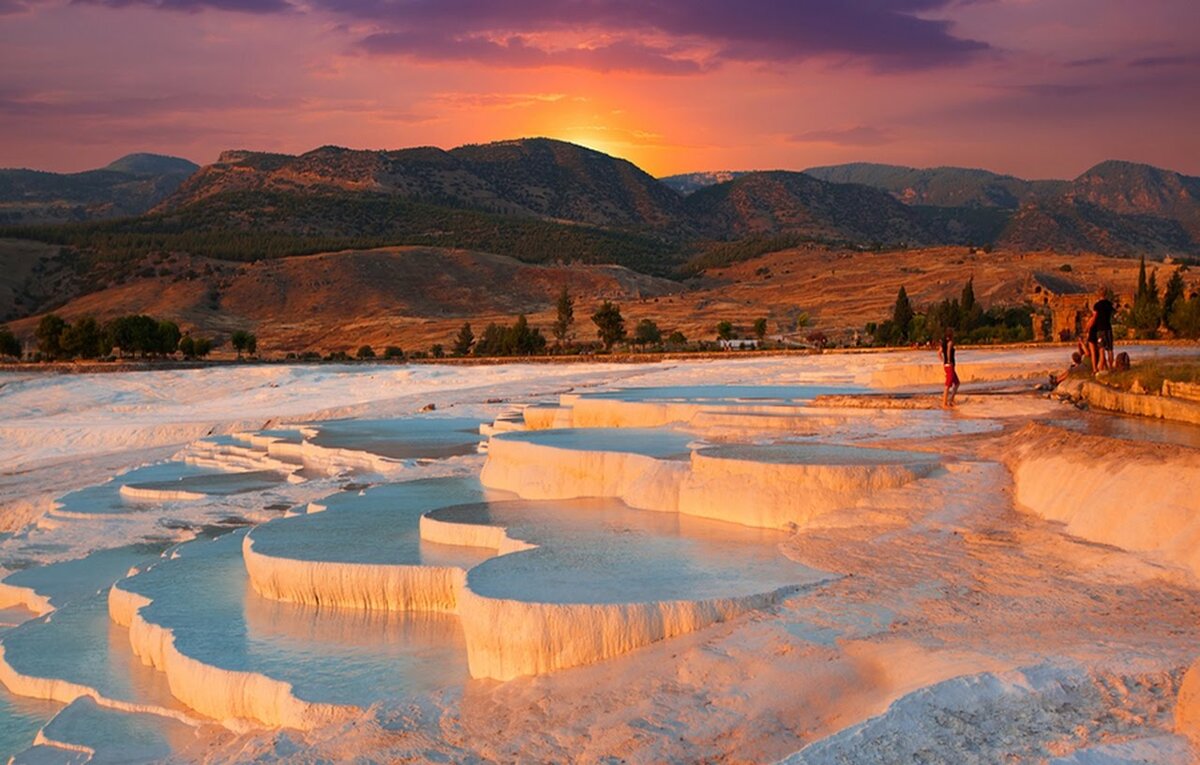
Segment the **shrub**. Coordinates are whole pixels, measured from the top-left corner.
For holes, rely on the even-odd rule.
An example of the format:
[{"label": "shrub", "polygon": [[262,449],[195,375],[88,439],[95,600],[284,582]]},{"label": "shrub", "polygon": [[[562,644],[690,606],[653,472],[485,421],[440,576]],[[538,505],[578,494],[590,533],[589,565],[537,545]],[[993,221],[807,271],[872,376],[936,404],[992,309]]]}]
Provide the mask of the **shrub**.
[{"label": "shrub", "polygon": [[591,318],[597,329],[597,334],[604,346],[605,350],[610,350],[614,344],[624,339],[626,335],[624,320],[618,306],[606,300],[601,305]]},{"label": "shrub", "polygon": [[399,346],[386,346],[384,353],[384,359],[400,359],[404,358],[404,352]]},{"label": "shrub", "polygon": [[375,358],[376,356],[375,352],[370,345],[363,345],[356,351],[356,358],[362,360]]},{"label": "shrub", "polygon": [[52,313],[42,317],[35,331],[38,352],[47,359],[54,359],[63,355],[63,350],[61,342],[62,336],[68,325],[62,318]]},{"label": "shrub", "polygon": [[16,336],[6,327],[0,329],[0,356],[13,357],[19,359],[22,353],[22,347],[20,342]]},{"label": "shrub", "polygon": [[453,344],[452,349],[455,356],[465,356],[470,352],[471,348],[475,341],[474,333],[469,322],[465,322],[460,329]]},{"label": "shrub", "polygon": [[660,343],[662,339],[662,334],[660,329],[656,323],[650,319],[642,319],[635,328],[634,342],[643,347],[648,345]]}]

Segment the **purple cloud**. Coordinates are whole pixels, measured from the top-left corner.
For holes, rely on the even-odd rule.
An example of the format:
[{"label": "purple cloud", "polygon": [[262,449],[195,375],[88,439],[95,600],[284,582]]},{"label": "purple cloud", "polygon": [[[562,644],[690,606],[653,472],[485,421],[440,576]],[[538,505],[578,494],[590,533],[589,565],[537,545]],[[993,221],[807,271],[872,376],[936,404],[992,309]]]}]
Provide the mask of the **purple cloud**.
[{"label": "purple cloud", "polygon": [[[727,61],[762,62],[793,61],[823,56],[861,58],[882,69],[912,69],[961,63],[989,47],[986,43],[954,36],[949,22],[917,16],[949,7],[953,0],[794,0],[785,4],[772,0],[690,0],[635,2],[631,0],[577,0],[565,3],[542,0],[493,4],[482,0],[315,0],[315,7],[343,16],[374,22],[387,29],[364,39],[363,46],[370,53],[405,55],[416,59],[481,61],[498,66],[527,67],[561,65],[601,69],[629,69],[678,74],[698,72]],[[601,47],[555,49],[530,43],[530,35],[549,32],[594,32],[609,36]],[[649,42],[657,36],[670,38],[704,52],[685,53]]]},{"label": "purple cloud", "polygon": [[[377,28],[360,42],[369,53],[436,61],[470,61],[513,67],[567,66],[601,70],[634,70],[670,74],[692,74],[732,61],[759,63],[790,62],[820,57],[836,57],[863,61],[880,70],[909,70],[959,64],[990,48],[987,43],[955,35],[949,21],[929,17],[959,5],[961,0],[681,0],[383,0],[71,0],[115,8],[134,6],[188,12],[208,9],[261,14],[298,11],[332,14],[345,21],[369,22]],[[546,34],[566,33],[591,42],[578,45],[556,45],[545,42]],[[0,0],[0,9],[21,7],[26,0]]]},{"label": "purple cloud", "polygon": [[491,65],[524,68],[563,66],[601,71],[639,71],[670,75],[693,74],[702,71],[705,65],[694,59],[673,55],[668,49],[647,45],[635,40],[624,39],[594,47],[550,49],[532,45],[522,36],[514,36],[498,41],[478,36],[455,38],[441,38],[413,32],[379,32],[362,40],[361,45],[369,54],[404,55],[426,61],[469,61]]},{"label": "purple cloud", "polygon": [[838,129],[816,130],[790,136],[788,140],[794,143],[826,143],[841,146],[875,146],[890,143],[892,139],[891,134],[884,130],[870,126],[858,126],[846,129]]},{"label": "purple cloud", "polygon": [[135,7],[148,7],[161,10],[195,13],[208,9],[258,14],[285,12],[295,10],[294,6],[286,0],[71,0],[76,4],[97,5],[113,8]]},{"label": "purple cloud", "polygon": [[1178,55],[1173,55],[1169,56],[1157,56],[1140,58],[1130,61],[1130,66],[1137,68],[1156,68],[1176,66],[1194,65],[1200,63],[1200,56]]}]

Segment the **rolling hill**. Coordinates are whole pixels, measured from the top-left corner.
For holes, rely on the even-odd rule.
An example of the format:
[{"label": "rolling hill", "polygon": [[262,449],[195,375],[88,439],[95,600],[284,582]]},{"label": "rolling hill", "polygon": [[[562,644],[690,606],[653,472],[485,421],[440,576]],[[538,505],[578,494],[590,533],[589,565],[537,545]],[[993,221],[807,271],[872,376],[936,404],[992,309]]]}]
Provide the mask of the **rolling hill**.
[{"label": "rolling hill", "polygon": [[750,171],[705,171],[674,175],[659,178],[660,182],[682,195],[686,196],[706,187],[730,181],[745,174]]},{"label": "rolling hill", "polygon": [[[55,311],[69,321],[88,314],[102,320],[129,313],[144,313],[177,321],[183,328],[224,339],[235,329],[253,329],[264,347],[280,350],[353,350],[363,343],[428,348],[429,342],[445,342],[465,319],[474,322],[479,333],[487,321],[510,323],[516,314],[550,311],[561,288],[567,285],[580,303],[578,322],[587,322],[585,313],[595,301],[610,299],[624,302],[681,292],[682,285],[615,266],[535,265],[502,256],[468,251],[425,247],[401,247],[366,250],[351,250],[238,264],[195,258],[171,257],[150,275],[77,297]],[[35,316],[10,324],[22,336],[33,335]]]},{"label": "rolling hill", "polygon": [[696,225],[713,238],[728,239],[784,233],[798,234],[818,239],[894,244],[927,242],[929,236],[912,210],[876,189],[860,185],[827,183],[801,173],[771,171],[747,173],[732,180],[698,190],[686,198],[687,210]]},{"label": "rolling hill", "polygon": [[1030,181],[977,169],[943,167],[923,169],[872,163],[851,163],[842,165],[808,168],[804,173],[828,182],[861,184],[884,190],[905,204],[941,207],[991,207],[1016,210],[1022,204],[1052,197],[1061,192],[1066,185],[1065,181]]},{"label": "rolling hill", "polygon": [[78,173],[62,174],[23,169],[0,169],[0,225],[52,223],[94,220],[139,215],[149,210],[173,192],[199,168],[188,160],[152,154],[132,154],[117,160],[103,168]]},{"label": "rolling hill", "polygon": [[224,152],[217,162],[200,170],[155,210],[173,213],[210,197],[231,192],[269,192],[293,194],[372,193],[423,203],[512,215],[553,219],[609,227],[665,227],[679,222],[683,204],[678,195],[629,162],[573,144],[547,139],[535,138],[459,147],[450,151],[429,147],[387,151],[361,151],[328,146],[297,156],[238,151]]}]

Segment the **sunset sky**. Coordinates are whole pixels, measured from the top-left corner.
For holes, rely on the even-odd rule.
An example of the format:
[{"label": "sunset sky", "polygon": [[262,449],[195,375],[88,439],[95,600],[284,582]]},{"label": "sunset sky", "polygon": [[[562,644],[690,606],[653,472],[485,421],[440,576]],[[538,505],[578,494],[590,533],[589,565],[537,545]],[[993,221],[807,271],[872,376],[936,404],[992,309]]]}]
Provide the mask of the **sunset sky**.
[{"label": "sunset sky", "polygon": [[100,166],[125,153],[148,150],[211,163],[223,149],[242,148],[299,153],[327,143],[362,148],[438,147],[538,135],[570,140],[630,159],[655,175],[710,169],[792,169],[851,161],[982,167],[1032,178],[1072,177],[1104,158],[1130,159],[1200,176],[1200,0],[565,0],[0,0],[0,166],[72,171]]}]

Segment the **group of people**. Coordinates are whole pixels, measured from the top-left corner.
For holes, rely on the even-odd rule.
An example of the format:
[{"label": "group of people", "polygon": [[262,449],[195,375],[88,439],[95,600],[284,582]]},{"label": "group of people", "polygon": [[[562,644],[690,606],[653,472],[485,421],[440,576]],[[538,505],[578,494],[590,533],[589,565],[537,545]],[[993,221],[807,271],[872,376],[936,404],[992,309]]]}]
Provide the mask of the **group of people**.
[{"label": "group of people", "polygon": [[[1128,354],[1124,353],[1114,356],[1114,341],[1112,320],[1116,310],[1114,303],[1108,298],[1106,289],[1102,287],[1097,292],[1097,299],[1091,308],[1091,314],[1078,341],[1078,349],[1072,353],[1070,366],[1061,374],[1051,374],[1051,385],[1057,385],[1064,381],[1075,371],[1083,369],[1086,358],[1093,376],[1102,371],[1129,368]],[[953,329],[947,327],[940,341],[939,358],[943,365],[945,380],[942,406],[953,409],[960,382],[957,372]]]}]

